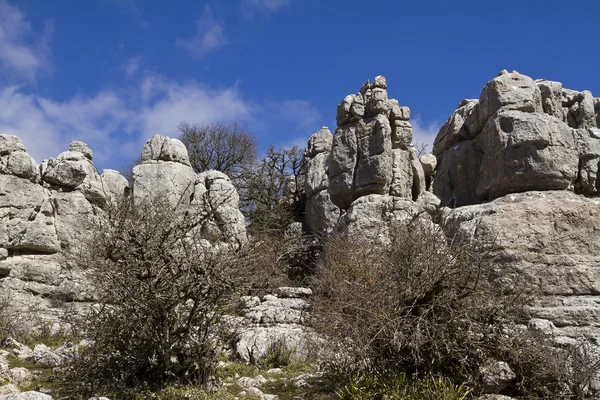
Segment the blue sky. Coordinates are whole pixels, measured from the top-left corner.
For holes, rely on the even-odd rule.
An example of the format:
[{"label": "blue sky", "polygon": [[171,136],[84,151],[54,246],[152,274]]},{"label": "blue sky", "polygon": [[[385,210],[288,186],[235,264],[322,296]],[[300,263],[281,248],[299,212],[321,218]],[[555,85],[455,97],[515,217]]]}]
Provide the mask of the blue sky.
[{"label": "blue sky", "polygon": [[98,169],[124,167],[140,153],[144,142],[155,133],[175,135],[178,122],[242,121],[259,139],[262,149],[272,143],[278,145],[301,144],[324,124],[335,129],[335,107],[346,94],[356,92],[364,81],[382,73],[387,78],[389,95],[411,108],[416,141],[430,144],[441,125],[463,98],[477,98],[483,86],[502,69],[517,70],[532,77],[562,81],[565,87],[600,94],[600,45],[597,26],[600,2],[592,0],[573,3],[549,0],[492,1],[268,0],[171,1],[145,0],[0,0],[0,132],[18,134],[37,161],[59,154],[73,138],[87,142],[94,151]]}]

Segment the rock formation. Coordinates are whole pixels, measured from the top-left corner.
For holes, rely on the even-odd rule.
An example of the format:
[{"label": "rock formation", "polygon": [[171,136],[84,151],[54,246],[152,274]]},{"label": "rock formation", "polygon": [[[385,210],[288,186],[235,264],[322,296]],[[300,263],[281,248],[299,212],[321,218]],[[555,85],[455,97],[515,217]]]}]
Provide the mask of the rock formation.
[{"label": "rock formation", "polygon": [[447,218],[455,228],[477,242],[495,243],[493,254],[501,265],[518,274],[511,277],[508,269],[504,273],[506,279],[517,279],[539,288],[542,295],[531,310],[534,320],[552,327],[552,334],[598,336],[600,310],[598,298],[600,278],[600,241],[596,236],[600,223],[600,202],[594,197],[585,197],[598,194],[597,170],[600,159],[599,101],[589,91],[577,92],[563,88],[561,83],[544,80],[534,80],[517,72],[503,72],[486,84],[478,100],[464,100],[440,129],[433,148],[437,161],[433,190],[443,203],[457,208],[447,211]]},{"label": "rock formation", "polygon": [[[38,165],[29,155],[19,138],[8,135],[0,135],[0,296],[9,298],[12,306],[28,312],[21,315],[30,322],[38,322],[27,313],[38,310],[42,319],[54,320],[62,311],[60,305],[64,302],[74,303],[76,308],[96,300],[93,289],[85,280],[82,273],[72,266],[69,255],[77,252],[79,246],[90,233],[91,221],[103,217],[106,208],[131,192],[127,180],[115,170],[104,170],[100,176],[93,164],[93,153],[84,142],[73,141],[69,150]],[[196,176],[190,165],[186,149],[180,141],[157,135],[147,142],[142,153],[142,163],[134,168],[133,196],[136,200],[149,196],[166,196],[173,206],[179,207],[184,212],[200,216],[203,223],[195,233],[206,239],[208,245],[225,242],[240,244],[246,241],[245,222],[239,210],[237,192],[226,175],[212,170]]]},{"label": "rock formation", "polygon": [[487,83],[478,100],[464,100],[441,128],[434,144],[433,153],[439,158],[433,192],[446,204],[457,206],[472,204],[495,199],[509,193],[537,190],[552,190],[573,189],[578,193],[589,195],[598,192],[597,174],[600,157],[600,130],[598,126],[598,100],[588,91],[578,92],[562,88],[562,83],[543,80],[534,80],[517,72],[502,71],[499,76]]},{"label": "rock formation", "polygon": [[336,121],[338,126],[333,136],[325,126],[310,138],[305,156],[305,190],[307,198],[304,223],[307,230],[314,233],[327,234],[334,230],[367,228],[376,230],[384,219],[391,220],[401,218],[420,212],[424,206],[430,207],[439,203],[433,194],[426,192],[431,183],[436,161],[434,156],[426,156],[419,160],[416,148],[412,144],[412,128],[410,122],[410,111],[408,107],[400,106],[397,100],[388,98],[386,79],[382,76],[377,76],[373,83],[365,82],[358,93],[346,96],[337,107]]}]

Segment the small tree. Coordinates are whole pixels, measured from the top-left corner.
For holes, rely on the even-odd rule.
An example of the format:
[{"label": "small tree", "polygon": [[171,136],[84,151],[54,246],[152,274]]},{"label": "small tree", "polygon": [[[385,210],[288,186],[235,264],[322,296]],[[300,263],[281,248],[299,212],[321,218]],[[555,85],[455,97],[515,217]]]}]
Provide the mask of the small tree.
[{"label": "small tree", "polygon": [[127,388],[143,385],[158,387],[171,381],[203,383],[211,376],[216,362],[220,316],[236,286],[237,254],[227,247],[211,248],[195,234],[210,215],[195,215],[173,208],[165,198],[158,196],[141,200],[125,199],[116,207],[108,210],[107,215],[94,228],[95,234],[75,262],[87,271],[101,301],[99,306],[91,308],[83,324],[85,336],[89,341],[67,370],[67,387],[81,394],[87,388],[107,392],[114,391],[124,397]]},{"label": "small tree", "polygon": [[301,172],[304,163],[303,150],[298,145],[291,148],[278,150],[272,144],[268,149],[264,158],[257,162],[243,169],[238,182],[243,209],[251,221],[251,230],[256,231],[282,231],[294,218],[295,213],[303,199],[303,182]]},{"label": "small tree", "polygon": [[192,124],[184,122],[179,125],[178,129],[181,133],[180,140],[186,145],[192,166],[197,173],[209,170],[217,170],[226,174],[233,179],[237,177],[242,168],[254,162],[257,154],[257,140],[255,136],[243,128],[241,123],[235,121],[228,125],[220,123],[204,124]]}]

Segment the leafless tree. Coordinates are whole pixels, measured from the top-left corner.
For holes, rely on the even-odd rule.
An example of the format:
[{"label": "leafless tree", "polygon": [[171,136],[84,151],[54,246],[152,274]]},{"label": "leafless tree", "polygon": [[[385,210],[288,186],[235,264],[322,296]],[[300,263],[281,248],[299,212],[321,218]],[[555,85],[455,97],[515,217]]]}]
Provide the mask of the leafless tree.
[{"label": "leafless tree", "polygon": [[87,272],[98,293],[101,304],[91,308],[82,325],[84,333],[90,344],[83,349],[66,370],[66,387],[80,395],[84,389],[93,386],[107,393],[124,393],[128,388],[146,385],[158,387],[171,381],[202,383],[211,376],[216,361],[221,314],[229,303],[239,280],[239,274],[234,270],[239,267],[239,253],[226,246],[212,248],[196,234],[210,217],[204,213],[192,214],[173,207],[163,195],[142,199],[127,198],[106,213],[93,230],[94,234],[74,261]]},{"label": "leafless tree", "polygon": [[251,221],[251,227],[256,230],[280,230],[284,228],[293,220],[295,211],[302,201],[304,184],[301,173],[304,162],[303,149],[297,146],[286,149],[277,149],[271,145],[268,149],[264,158],[242,170],[238,184],[243,209]]},{"label": "leafless tree", "polygon": [[241,168],[246,166],[255,161],[257,156],[257,140],[255,136],[242,127],[240,122],[235,121],[227,125],[222,123],[202,124],[192,124],[185,122],[179,124],[178,129],[181,133],[180,140],[186,145],[192,167],[199,173],[211,169],[220,171],[234,179],[239,173]]}]

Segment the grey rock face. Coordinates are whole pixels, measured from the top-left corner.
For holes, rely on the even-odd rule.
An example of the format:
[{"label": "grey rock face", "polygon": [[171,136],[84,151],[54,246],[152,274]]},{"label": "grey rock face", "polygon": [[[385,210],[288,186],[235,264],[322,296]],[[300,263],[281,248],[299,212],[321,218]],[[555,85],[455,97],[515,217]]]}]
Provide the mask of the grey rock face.
[{"label": "grey rock face", "polygon": [[292,352],[292,356],[296,359],[303,359],[310,355],[317,355],[322,349],[322,339],[310,328],[301,325],[305,314],[308,310],[308,304],[303,298],[310,296],[310,291],[305,288],[296,288],[287,287],[276,290],[281,296],[265,295],[261,301],[256,297],[246,299],[247,307],[244,311],[244,318],[238,322],[234,329],[236,333],[233,348],[235,355],[245,361],[258,362],[266,355],[271,347],[276,345],[283,346]]},{"label": "grey rock face", "polygon": [[[353,201],[363,196],[373,194],[401,196],[416,199],[426,186],[422,166],[414,160],[416,152],[412,147],[412,128],[409,122],[410,110],[406,107],[400,107],[397,100],[388,98],[387,85],[384,77],[378,76],[374,85],[364,84],[359,94],[346,96],[338,108],[338,124],[333,140],[327,173],[329,182],[328,191],[332,202],[341,209],[347,210]],[[352,112],[355,102],[365,105],[364,112]]]},{"label": "grey rock face", "polygon": [[83,153],[85,157],[91,161],[93,160],[93,153],[86,143],[79,141],[75,140],[70,143],[70,151]]},{"label": "grey rock face", "polygon": [[239,209],[239,196],[228,176],[223,173],[216,171],[206,171],[197,176],[193,194],[193,199],[187,212],[192,214],[199,213],[206,222],[202,228],[204,237],[210,237],[211,241],[229,242],[233,243],[242,244],[247,241],[244,217]]},{"label": "grey rock face", "polygon": [[27,391],[29,392],[24,392],[6,395],[0,396],[0,400],[52,400],[51,396],[43,393],[32,391]]},{"label": "grey rock face", "polygon": [[[330,131],[325,128],[311,137],[305,156],[305,190],[307,197],[305,208],[304,226],[307,231],[325,235],[349,223],[357,222],[356,213],[350,211],[356,202],[365,197],[376,195],[406,199],[410,202],[417,201],[432,184],[436,160],[433,156],[425,157],[423,164],[419,159],[416,149],[412,144],[413,132],[410,122],[410,108],[399,105],[397,100],[388,98],[386,79],[378,75],[372,85],[369,81],[363,85],[358,93],[346,96],[337,108],[337,128],[332,139]],[[421,203],[431,210],[438,204],[431,196]],[[394,209],[384,206],[385,212]]]},{"label": "grey rock face", "polygon": [[[66,301],[77,311],[82,310],[97,299],[93,288],[85,277],[85,273],[71,265],[70,256],[77,253],[86,239],[90,237],[94,221],[104,218],[108,203],[115,204],[130,192],[128,181],[115,170],[105,170],[101,177],[93,165],[91,150],[82,142],[72,142],[70,150],[44,162],[38,167],[28,154],[22,142],[15,136],[0,135],[0,295],[10,298],[12,307],[19,315],[28,316],[20,321],[30,328],[43,321],[55,321],[64,311],[60,306]],[[140,198],[144,196],[165,195],[183,212],[193,215],[202,214],[204,226],[213,227],[216,234],[208,244],[234,243],[238,245],[246,241],[245,223],[238,207],[238,195],[226,175],[212,171],[198,177],[182,158],[186,153],[179,151],[178,141],[171,143],[169,138],[159,138],[148,144],[145,154],[154,155],[160,160],[146,160],[135,169],[134,195]],[[42,348],[35,348],[40,360],[47,359]],[[205,234],[200,227],[193,233]],[[55,363],[54,357],[50,357],[48,363]]]},{"label": "grey rock face", "polygon": [[516,110],[531,113],[539,113],[543,112],[541,92],[537,84],[530,78],[515,71],[511,73],[506,71],[502,71],[499,76],[488,82],[481,93],[479,103],[479,119],[481,123],[484,123],[500,109],[509,110]]},{"label": "grey rock face", "polygon": [[190,164],[187,149],[183,143],[179,140],[159,135],[154,135],[150,140],[146,142],[141,157],[143,161],[170,161],[184,164],[185,165],[190,166]]},{"label": "grey rock face", "polygon": [[561,83],[543,80],[534,81],[528,77],[515,72],[510,73],[503,71],[499,76],[486,84],[479,100],[469,100],[462,103],[440,130],[434,144],[434,153],[437,157],[438,164],[433,190],[440,198],[443,204],[458,206],[488,201],[506,194],[534,190],[573,189],[582,194],[593,194],[598,192],[597,175],[600,158],[600,131],[597,126],[597,102],[589,91],[577,92],[563,88]]},{"label": "grey rock face", "polygon": [[321,235],[326,235],[331,232],[339,217],[340,211],[332,202],[327,191],[329,184],[328,173],[330,162],[330,152],[332,147],[333,137],[331,133],[327,127],[323,127],[320,131],[312,135],[308,142],[307,150],[304,156],[304,164],[302,174],[304,177],[304,190],[306,195],[305,210],[305,216],[303,224],[306,231]]},{"label": "grey rock face", "polygon": [[457,208],[449,211],[447,222],[478,243],[495,243],[493,255],[497,263],[507,269],[506,274],[507,279],[517,279],[522,283],[541,289],[542,295],[531,310],[532,317],[549,321],[559,329],[563,335],[576,336],[594,331],[600,319],[600,308],[597,296],[600,288],[600,241],[595,239],[597,230],[600,225],[600,201],[584,197],[568,191],[531,191],[523,193],[509,194],[488,203]]},{"label": "grey rock face", "polygon": [[129,194],[129,184],[126,178],[121,175],[118,171],[110,169],[105,169],[100,176],[103,190],[106,198],[110,200],[114,205],[125,196]]},{"label": "grey rock face", "polygon": [[26,151],[26,148],[17,136],[0,134],[0,174],[11,175],[30,180],[33,182],[39,181],[39,169],[36,163]]},{"label": "grey rock face", "polygon": [[479,183],[477,187],[477,197],[482,200],[494,199],[508,193],[532,190],[546,190],[567,189],[575,180],[579,161],[572,130],[563,122],[544,114],[526,113],[519,111],[502,110],[486,123],[484,130],[475,140],[484,153],[480,168]]}]

